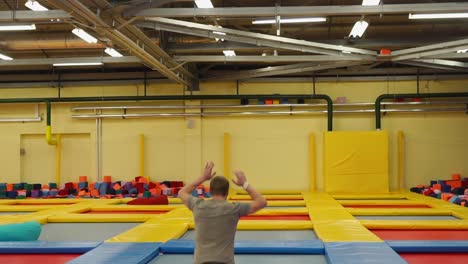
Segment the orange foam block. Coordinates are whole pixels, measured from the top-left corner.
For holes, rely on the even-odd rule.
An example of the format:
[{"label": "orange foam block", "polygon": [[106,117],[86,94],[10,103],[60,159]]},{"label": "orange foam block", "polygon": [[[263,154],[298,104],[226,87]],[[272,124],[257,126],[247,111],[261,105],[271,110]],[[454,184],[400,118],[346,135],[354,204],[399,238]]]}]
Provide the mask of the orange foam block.
[{"label": "orange foam block", "polygon": [[461,175],[459,174],[452,174],[452,180],[461,180]]},{"label": "orange foam block", "polygon": [[432,188],[434,189],[441,190],[442,190],[442,188],[441,184],[434,184]]},{"label": "orange foam block", "polygon": [[446,184],[451,186],[453,190],[454,187],[455,188],[462,187],[462,181],[458,180],[448,180],[447,179]]},{"label": "orange foam block", "polygon": [[450,193],[442,193],[441,198],[443,200],[447,201],[451,199],[454,195]]},{"label": "orange foam block", "polygon": [[79,176],[79,182],[87,182],[87,176]]},{"label": "orange foam block", "polygon": [[113,189],[116,190],[120,190],[121,189],[121,185],[117,183],[113,185]]},{"label": "orange foam block", "polygon": [[112,182],[112,176],[104,176],[104,182],[108,182],[108,183]]},{"label": "orange foam block", "polygon": [[99,191],[96,189],[91,189],[90,192],[91,196],[95,197],[99,196]]}]

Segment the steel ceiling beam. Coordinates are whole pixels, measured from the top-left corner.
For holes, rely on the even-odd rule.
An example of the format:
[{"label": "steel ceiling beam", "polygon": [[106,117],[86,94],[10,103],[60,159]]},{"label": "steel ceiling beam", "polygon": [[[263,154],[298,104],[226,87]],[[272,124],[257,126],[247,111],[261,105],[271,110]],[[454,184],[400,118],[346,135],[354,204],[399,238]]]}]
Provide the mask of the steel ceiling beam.
[{"label": "steel ceiling beam", "polygon": [[189,86],[192,84],[179,73],[169,68],[164,60],[155,57],[149,53],[137,43],[117,29],[109,25],[105,22],[96,14],[78,0],[64,0],[60,1],[54,1],[53,5],[68,12],[73,15],[73,17],[83,23],[92,25],[92,29],[99,34],[111,40],[113,44],[117,45],[138,57],[145,65],[154,70],[161,72],[162,74],[178,83]]},{"label": "steel ceiling beam", "polygon": [[414,48],[406,49],[401,50],[392,52],[392,57],[393,55],[392,61],[398,61],[405,60],[416,59],[439,55],[444,54],[454,53],[460,50],[464,49],[468,49],[468,39],[462,39],[460,40],[452,41],[423,46]]},{"label": "steel ceiling beam", "polygon": [[445,66],[452,67],[468,69],[468,63],[461,62],[448,60],[438,59],[419,59],[413,61],[420,62],[430,64]]},{"label": "steel ceiling beam", "polygon": [[352,61],[346,61],[344,62],[337,62],[321,64],[313,63],[302,63],[289,65],[269,67],[262,68],[253,70],[241,71],[237,73],[233,74],[224,75],[207,78],[204,80],[237,80],[253,78],[269,76],[274,76],[295,73],[302,73],[318,71],[323,70],[344,67],[355,66],[369,63],[369,61],[358,61],[360,62]]},{"label": "steel ceiling beam", "polygon": [[158,30],[163,30],[191,35],[229,40],[238,42],[254,44],[260,46],[267,46],[277,48],[287,49],[330,55],[343,55],[342,51],[354,53],[345,55],[359,57],[363,59],[370,59],[378,54],[374,51],[354,48],[346,46],[326,44],[270,35],[230,29],[224,28],[219,28],[214,26],[165,18],[150,18],[148,22],[138,23],[137,25],[142,27],[151,28]]},{"label": "steel ceiling beam", "polygon": [[428,63],[424,62],[412,61],[398,61],[399,64],[409,65],[411,66],[428,68],[444,70],[451,71],[459,71],[461,70],[453,67],[443,65]]},{"label": "steel ceiling beam", "polygon": [[357,61],[361,60],[360,58],[340,56],[322,55],[310,55],[306,56],[296,55],[272,56],[208,56],[204,56],[190,55],[188,56],[176,56],[173,58],[177,61],[186,62],[262,62],[266,63],[277,62],[310,62],[315,61],[319,62],[324,61]]},{"label": "steel ceiling beam", "polygon": [[135,15],[143,10],[149,9],[152,8],[158,8],[161,6],[172,3],[179,2],[193,2],[193,0],[162,0],[154,1],[142,0],[138,0],[136,1],[132,1],[129,5],[130,7],[126,9],[122,14],[126,17],[130,17]]},{"label": "steel ceiling beam", "polygon": [[53,19],[67,20],[72,18],[72,16],[66,12],[62,10],[51,10],[38,12],[34,11],[18,10],[16,11],[0,11],[0,22],[23,22],[28,21],[26,22],[43,21],[49,21]]},{"label": "steel ceiling beam", "polygon": [[359,16],[364,15],[397,14],[420,13],[433,13],[437,12],[441,13],[456,12],[460,12],[460,10],[468,10],[468,3],[460,3],[454,2],[452,3],[433,3],[411,4],[386,4],[375,6],[349,5],[313,6],[289,6],[267,7],[235,7],[213,8],[154,8],[143,10],[135,14],[135,16],[142,17],[172,17],[176,18],[189,17],[247,17],[272,17],[279,15],[283,17],[294,16],[334,16],[355,15]]}]

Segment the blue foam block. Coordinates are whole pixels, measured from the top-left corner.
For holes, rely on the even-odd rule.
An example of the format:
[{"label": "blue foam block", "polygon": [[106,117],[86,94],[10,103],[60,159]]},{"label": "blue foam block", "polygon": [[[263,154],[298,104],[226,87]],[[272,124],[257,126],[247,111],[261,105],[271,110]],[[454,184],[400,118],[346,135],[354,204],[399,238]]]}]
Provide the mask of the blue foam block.
[{"label": "blue foam block", "polygon": [[87,252],[93,249],[98,246],[101,242],[68,242],[46,241],[26,241],[22,242],[0,242],[0,254],[82,254]]},{"label": "blue foam block", "polygon": [[391,264],[406,264],[407,262],[403,259],[385,243],[381,242],[332,242],[328,243],[325,243],[325,250],[329,264],[357,264],[368,263]]},{"label": "blue foam block", "polygon": [[468,253],[468,240],[454,241],[456,240],[434,240],[430,241],[420,240],[405,241],[395,240],[390,240],[385,242],[398,253]]},{"label": "blue foam block", "polygon": [[35,221],[29,221],[24,223],[0,224],[0,241],[10,242],[19,241],[34,241],[38,239],[40,235],[42,229],[40,223]]},{"label": "blue foam block", "polygon": [[126,264],[130,263],[135,264],[145,264],[156,257],[159,253],[160,243],[103,243],[94,249],[67,263],[68,264],[78,264],[101,263],[122,264]]},{"label": "blue foam block", "polygon": [[[236,241],[234,246],[236,254],[324,254],[324,244],[319,240],[302,240],[300,241]],[[182,239],[178,240],[171,240],[161,245],[161,253],[182,254],[193,254],[195,245],[194,240],[187,240]]]}]

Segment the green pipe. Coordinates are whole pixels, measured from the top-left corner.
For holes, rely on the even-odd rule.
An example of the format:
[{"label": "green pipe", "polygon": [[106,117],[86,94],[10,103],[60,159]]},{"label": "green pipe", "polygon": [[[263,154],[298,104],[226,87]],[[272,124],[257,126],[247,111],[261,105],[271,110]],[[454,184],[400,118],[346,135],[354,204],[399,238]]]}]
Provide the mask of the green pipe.
[{"label": "green pipe", "polygon": [[376,99],[375,106],[376,129],[379,130],[381,129],[381,102],[386,99],[392,99],[415,98],[449,98],[464,97],[468,97],[468,93],[417,93],[415,94],[383,94],[381,95]]}]

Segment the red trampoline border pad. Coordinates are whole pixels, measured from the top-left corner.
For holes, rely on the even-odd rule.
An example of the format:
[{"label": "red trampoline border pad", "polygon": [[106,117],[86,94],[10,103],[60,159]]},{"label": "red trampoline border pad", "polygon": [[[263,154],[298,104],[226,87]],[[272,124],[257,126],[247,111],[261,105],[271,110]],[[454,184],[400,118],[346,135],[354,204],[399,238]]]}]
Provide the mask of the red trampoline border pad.
[{"label": "red trampoline border pad", "polygon": [[438,230],[421,230],[417,229],[413,230],[408,230],[396,229],[398,230],[390,229],[373,229],[372,232],[380,238],[384,240],[466,240],[468,237],[468,230],[446,230],[442,229]]},{"label": "red trampoline border pad", "polygon": [[401,253],[400,256],[410,264],[438,264],[442,263],[457,264],[464,264],[468,263],[468,253]]},{"label": "red trampoline border pad", "polygon": [[63,264],[68,262],[82,255],[83,254],[0,254],[0,263],[17,264]]}]

